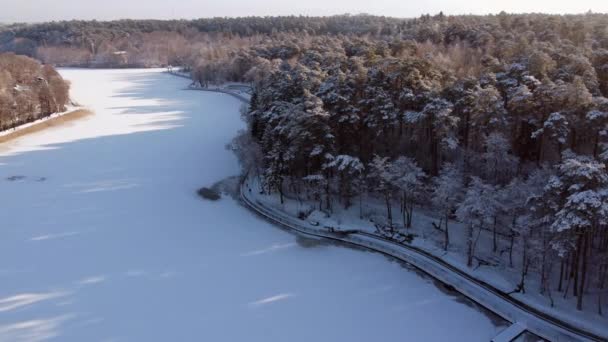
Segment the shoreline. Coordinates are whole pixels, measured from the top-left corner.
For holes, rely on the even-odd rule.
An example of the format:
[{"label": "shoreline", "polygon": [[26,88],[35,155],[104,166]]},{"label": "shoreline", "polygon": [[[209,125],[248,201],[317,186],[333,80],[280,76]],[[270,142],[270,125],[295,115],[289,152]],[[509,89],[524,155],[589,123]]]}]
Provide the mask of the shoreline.
[{"label": "shoreline", "polygon": [[575,322],[563,320],[532,305],[522,302],[503,293],[499,289],[460,270],[426,251],[414,246],[404,245],[392,240],[362,231],[349,232],[345,234],[303,224],[294,217],[282,211],[277,212],[264,205],[259,199],[250,198],[244,188],[247,181],[243,180],[239,186],[238,193],[240,202],[253,213],[261,216],[279,228],[288,230],[298,234],[312,236],[322,239],[338,241],[350,245],[356,246],[386,255],[410,264],[440,282],[451,287],[457,292],[512,324],[514,330],[521,329],[517,336],[527,331],[546,339],[554,341],[582,340],[601,341],[605,338],[600,331],[577,327]]},{"label": "shoreline", "polygon": [[51,115],[4,131],[0,132],[0,144],[5,143],[24,136],[41,131],[47,128],[58,126],[93,114],[93,112],[83,107],[77,107],[64,112],[51,114]]}]

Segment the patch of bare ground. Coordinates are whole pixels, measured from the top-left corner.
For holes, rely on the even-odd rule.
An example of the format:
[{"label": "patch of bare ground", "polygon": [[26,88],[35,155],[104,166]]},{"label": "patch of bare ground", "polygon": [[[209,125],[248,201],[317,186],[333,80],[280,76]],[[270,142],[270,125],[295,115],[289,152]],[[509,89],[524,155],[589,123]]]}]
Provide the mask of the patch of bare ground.
[{"label": "patch of bare ground", "polygon": [[53,117],[22,129],[15,130],[15,131],[2,136],[0,136],[0,144],[7,142],[26,135],[38,132],[51,127],[61,126],[73,121],[93,114],[93,112],[89,110],[85,109],[78,109],[59,116]]}]

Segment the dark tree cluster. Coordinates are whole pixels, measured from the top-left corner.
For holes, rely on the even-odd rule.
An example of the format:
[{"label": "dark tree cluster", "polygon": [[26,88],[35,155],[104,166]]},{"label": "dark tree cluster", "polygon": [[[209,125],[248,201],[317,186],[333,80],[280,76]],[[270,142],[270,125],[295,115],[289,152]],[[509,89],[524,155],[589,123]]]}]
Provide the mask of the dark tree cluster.
[{"label": "dark tree cluster", "polygon": [[194,75],[241,74],[241,80],[253,82],[254,92],[246,118],[250,128],[234,141],[245,168],[259,175],[266,192],[275,192],[281,197],[307,198],[317,201],[320,209],[330,213],[339,205],[350,207],[357,198],[381,200],[386,205],[385,228],[411,227],[415,208],[431,209],[442,219],[430,229],[442,230],[445,250],[450,248],[449,221],[457,220],[465,226],[467,264],[473,268],[479,262],[476,253],[479,232],[484,231],[491,235],[491,247],[501,264],[521,270],[521,281],[516,291],[529,291],[526,281],[531,273],[539,275],[539,290],[553,303],[556,291],[566,298],[575,295],[578,309],[582,309],[584,296],[594,295],[598,314],[602,314],[608,285],[608,86],[608,16],[591,14],[574,16],[502,15],[479,17],[448,17],[440,15],[405,22],[402,30],[384,35],[333,35],[311,36],[286,34],[266,39]]},{"label": "dark tree cluster", "polygon": [[63,79],[51,65],[42,65],[37,61],[31,58],[10,53],[2,53],[0,57],[0,132],[50,115],[54,113],[64,111],[69,101],[69,83]]}]

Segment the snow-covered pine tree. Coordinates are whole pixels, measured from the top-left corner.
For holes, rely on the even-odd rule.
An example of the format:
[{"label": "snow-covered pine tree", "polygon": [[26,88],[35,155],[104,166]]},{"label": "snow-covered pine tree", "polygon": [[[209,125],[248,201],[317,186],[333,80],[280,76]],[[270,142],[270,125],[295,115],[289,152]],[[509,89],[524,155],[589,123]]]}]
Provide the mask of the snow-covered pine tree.
[{"label": "snow-covered pine tree", "polygon": [[494,186],[483,182],[479,177],[472,177],[463,200],[459,204],[456,213],[457,218],[466,225],[467,257],[467,266],[472,267],[474,258],[476,245],[482,229],[492,222],[500,206],[496,196],[497,192]]},{"label": "snow-covered pine tree", "polygon": [[450,241],[449,228],[449,218],[456,209],[457,205],[461,200],[464,194],[463,176],[460,170],[453,164],[445,164],[441,170],[439,175],[433,179],[434,187],[431,197],[433,203],[443,214],[442,222],[441,220],[439,226],[440,228],[443,221],[444,244],[443,247],[446,252],[448,250]]},{"label": "snow-covered pine tree", "polygon": [[423,181],[426,175],[413,159],[402,156],[391,162],[388,166],[388,172],[392,186],[400,193],[401,199],[401,209],[403,216],[403,223],[405,228],[410,228],[412,224],[413,213],[414,205],[419,202],[424,190]]}]

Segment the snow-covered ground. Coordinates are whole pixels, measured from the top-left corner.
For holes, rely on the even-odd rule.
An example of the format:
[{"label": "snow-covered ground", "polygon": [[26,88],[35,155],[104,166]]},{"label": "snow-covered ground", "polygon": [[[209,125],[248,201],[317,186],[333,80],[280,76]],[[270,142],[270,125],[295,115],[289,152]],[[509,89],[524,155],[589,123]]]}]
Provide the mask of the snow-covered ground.
[{"label": "snow-covered ground", "polygon": [[[199,82],[191,81],[188,87],[189,89],[205,91],[212,91],[226,93],[231,95],[244,102],[250,102],[252,94],[252,89],[251,85],[245,83],[233,82],[227,82],[220,84],[210,84],[203,87]],[[167,70],[167,72],[173,75],[192,80],[192,75],[188,72],[181,71],[178,69],[173,69],[171,70]]]},{"label": "snow-covered ground", "polygon": [[238,111],[239,101],[225,94],[183,91],[190,81],[155,70],[97,70],[65,69],[60,72],[72,82],[73,99],[93,110],[95,115],[21,138],[0,147],[0,341],[34,341],[50,339],[61,341],[370,341],[399,340],[426,341],[488,341],[505,327],[465,299],[438,288],[432,280],[380,255],[295,237],[256,217],[228,196],[216,202],[202,200],[194,193],[198,187],[210,185],[238,172],[237,160],[224,146],[243,126]]}]

